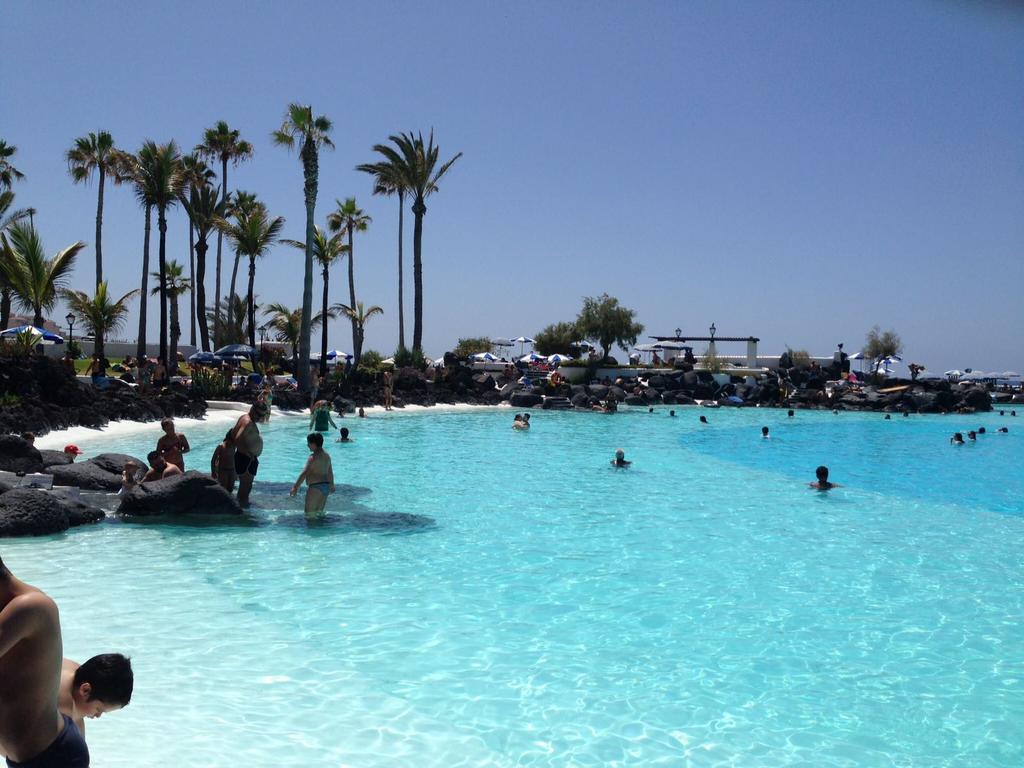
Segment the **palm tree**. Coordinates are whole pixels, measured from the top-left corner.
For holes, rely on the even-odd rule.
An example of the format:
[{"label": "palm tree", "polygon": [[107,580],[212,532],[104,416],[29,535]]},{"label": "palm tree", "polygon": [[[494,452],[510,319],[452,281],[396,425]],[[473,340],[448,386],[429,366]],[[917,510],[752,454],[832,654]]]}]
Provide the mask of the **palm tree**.
[{"label": "palm tree", "polygon": [[[192,191],[197,189],[208,188],[211,181],[215,178],[215,174],[198,154],[194,152],[182,157],[181,164],[183,184],[180,196],[180,201],[187,211],[186,204]],[[195,228],[189,215],[189,280],[193,287],[196,285],[195,274],[196,269],[195,256]],[[197,297],[195,289],[190,294],[190,345],[196,346],[197,315],[196,306]]]},{"label": "palm tree", "polygon": [[[280,303],[273,303],[267,307],[265,316],[269,318],[266,324],[269,331],[273,332],[275,340],[287,343],[291,346],[293,361],[298,357],[301,337],[302,315],[302,308],[291,309]],[[323,322],[324,315],[318,313],[311,320],[310,324],[313,329]]]},{"label": "palm tree", "polygon": [[177,370],[177,353],[178,343],[181,333],[178,308],[178,297],[191,289],[190,281],[184,277],[184,267],[176,261],[167,262],[162,274],[155,273],[151,275],[162,284],[157,286],[151,291],[154,296],[162,291],[170,301],[170,346],[167,366],[169,373]]},{"label": "palm tree", "polygon": [[[0,191],[0,233],[16,222],[28,216],[31,209],[19,209],[11,210],[15,196],[14,192],[10,190]],[[4,279],[2,272],[0,272],[0,330],[6,329],[10,316],[12,300],[12,290]]]},{"label": "palm tree", "polygon": [[[343,243],[343,234],[339,233],[329,238],[324,231],[317,226],[314,242],[314,257],[322,269],[323,287],[321,316],[326,318],[329,314],[328,302],[329,288],[329,269],[334,262],[345,256],[350,247]],[[326,375],[328,343],[328,328],[325,321],[321,326],[321,352],[320,371],[321,375]],[[293,240],[281,240],[286,244],[304,251],[306,246],[304,242]]]},{"label": "palm tree", "polygon": [[377,144],[372,149],[385,157],[385,162],[392,167],[393,181],[401,184],[413,199],[412,211],[414,215],[414,316],[413,349],[422,351],[422,221],[426,211],[425,199],[439,190],[438,182],[462,154],[458,153],[448,161],[438,167],[439,147],[434,144],[433,131],[425,144],[421,133],[416,135],[408,134],[393,135],[388,138],[395,146]]},{"label": "palm tree", "polygon": [[[354,231],[365,231],[372,219],[357,206],[355,198],[348,198],[343,202],[336,199],[337,209],[328,215],[328,225],[331,230],[336,232],[344,230],[348,237],[348,272],[350,300],[348,306],[356,307],[356,300],[354,282]],[[353,340],[353,349],[356,345],[357,330],[353,320],[352,328]]]},{"label": "palm tree", "polygon": [[0,139],[0,190],[4,189],[9,190],[12,186],[14,181],[19,180],[24,178],[24,174],[11,164],[10,159],[17,153],[17,147],[10,145],[4,140]]},{"label": "palm tree", "polygon": [[[195,248],[196,262],[194,286],[194,302],[197,307],[205,308],[206,304],[205,282],[206,256],[208,249],[208,238],[211,232],[217,228],[217,222],[225,218],[231,205],[231,199],[221,201],[219,191],[209,186],[197,187],[193,186],[187,200],[183,199],[182,203],[190,219],[195,236]],[[198,318],[200,340],[204,351],[210,351],[210,334],[207,314],[201,311]]]},{"label": "palm tree", "polygon": [[167,293],[164,276],[166,272],[166,253],[167,209],[175,204],[178,200],[182,184],[181,157],[176,143],[172,140],[164,144],[158,144],[152,141],[146,141],[139,153],[141,175],[144,180],[148,198],[157,212],[159,237],[160,311],[160,326],[159,355],[164,358],[170,371],[177,363],[168,359]]},{"label": "palm tree", "polygon": [[404,320],[404,263],[403,252],[404,230],[404,202],[407,190],[399,169],[387,161],[375,163],[357,165],[356,170],[374,175],[374,187],[373,194],[386,196],[397,195],[399,206],[398,229],[398,299],[399,349],[405,349]]},{"label": "palm tree", "polygon": [[255,326],[254,283],[256,268],[256,259],[266,254],[272,243],[276,241],[285,221],[283,217],[275,217],[271,219],[264,205],[259,202],[248,209],[236,210],[233,223],[223,221],[218,226],[234,244],[237,254],[247,256],[249,260],[249,277],[246,303],[250,346],[255,346]]},{"label": "palm tree", "polygon": [[40,328],[44,323],[43,311],[52,309],[56,302],[59,290],[69,277],[77,255],[85,246],[85,242],[79,241],[58,251],[50,260],[45,258],[42,241],[34,227],[20,220],[10,226],[0,237],[0,271],[21,307],[33,313],[33,324]]},{"label": "palm tree", "polygon": [[[203,141],[195,147],[195,152],[212,160],[219,160],[221,164],[221,190],[222,202],[226,202],[228,197],[228,175],[227,170],[229,161],[236,166],[241,162],[251,158],[253,154],[253,147],[249,142],[241,139],[239,131],[231,129],[225,121],[218,121],[213,128],[207,129],[204,133]],[[220,319],[221,273],[223,233],[218,233],[216,268],[216,282],[214,336],[218,336]]]},{"label": "palm tree", "polygon": [[90,296],[83,291],[73,290],[63,290],[59,293],[69,308],[95,337],[95,352],[102,357],[104,356],[105,337],[123,324],[128,312],[128,302],[138,294],[138,289],[131,290],[116,301],[112,301],[109,295],[107,282],[103,281],[97,287],[94,295]]},{"label": "palm tree", "polygon": [[91,178],[94,171],[98,173],[98,186],[95,253],[96,257],[96,287],[103,281],[102,258],[102,224],[105,180],[109,176],[112,183],[119,184],[129,180],[122,163],[122,153],[115,148],[111,134],[105,130],[75,139],[73,146],[65,153],[71,177],[75,183],[87,183]]},{"label": "palm tree", "polygon": [[[220,338],[215,340],[215,346],[219,347],[227,344],[242,343],[248,338],[248,331],[243,325],[243,319],[247,319],[244,298],[237,295],[224,296],[221,309]],[[207,307],[207,317],[209,322],[213,323],[216,307]],[[229,323],[225,314],[225,309],[232,309],[233,322]]]},{"label": "palm tree", "polygon": [[358,302],[353,306],[335,305],[334,310],[350,319],[356,332],[356,337],[353,350],[353,366],[358,367],[360,361],[366,322],[375,315],[383,313],[383,309],[375,305],[365,310],[362,302]]},{"label": "palm tree", "polygon": [[[254,193],[237,190],[234,194],[233,203],[227,211],[228,215],[236,216],[240,214],[247,215],[257,207],[262,207],[266,213],[265,205],[259,201]],[[242,253],[236,248],[229,287],[229,295],[235,295],[238,269]],[[233,304],[228,303],[226,307],[226,318],[229,325],[234,322],[233,311]]]},{"label": "palm tree", "polygon": [[141,282],[139,292],[140,300],[137,342],[137,357],[141,359],[146,356],[147,307],[151,222],[153,199],[149,187],[149,180],[147,175],[143,173],[143,148],[137,155],[122,153],[121,159],[125,172],[130,178],[134,186],[136,199],[144,210],[144,231]]},{"label": "palm tree", "polygon": [[335,147],[329,136],[332,126],[331,120],[324,116],[314,116],[311,106],[292,103],[289,107],[281,128],[272,133],[274,144],[291,148],[298,142],[300,146],[299,155],[303,166],[306,219],[305,255],[301,331],[297,376],[300,388],[304,392],[310,391],[310,377],[309,364],[312,321],[312,282],[313,244],[315,236],[314,216],[318,187],[318,170],[319,150],[321,146]]}]

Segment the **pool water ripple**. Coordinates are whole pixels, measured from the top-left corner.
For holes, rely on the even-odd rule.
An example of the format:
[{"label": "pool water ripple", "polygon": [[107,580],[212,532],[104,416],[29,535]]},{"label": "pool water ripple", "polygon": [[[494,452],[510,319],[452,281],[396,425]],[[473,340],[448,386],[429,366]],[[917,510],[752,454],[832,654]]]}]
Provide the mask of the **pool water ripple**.
[{"label": "pool water ripple", "polygon": [[[105,717],[88,731],[94,751],[108,765],[812,765],[1003,766],[1024,761],[1023,451],[1015,423],[998,417],[914,417],[714,410],[701,426],[695,408],[613,415],[536,412],[529,434],[513,433],[508,409],[345,420],[357,442],[329,445],[338,479],[353,489],[332,499],[328,525],[308,528],[287,489],[303,461],[304,423],[299,419],[275,418],[261,465],[253,525],[176,526],[109,523],[42,540],[4,542],[11,569],[50,591],[61,603],[68,655],[126,649],[137,664],[137,697],[125,712]],[[1009,423],[1012,431],[955,449],[949,433]],[[196,429],[192,464],[201,467],[223,428]],[[826,495],[805,488],[820,462],[845,486]],[[625,472],[607,465],[616,446],[636,463]],[[143,454],[152,437],[126,438],[119,450]],[[760,440],[760,425],[770,424],[772,440]]]}]

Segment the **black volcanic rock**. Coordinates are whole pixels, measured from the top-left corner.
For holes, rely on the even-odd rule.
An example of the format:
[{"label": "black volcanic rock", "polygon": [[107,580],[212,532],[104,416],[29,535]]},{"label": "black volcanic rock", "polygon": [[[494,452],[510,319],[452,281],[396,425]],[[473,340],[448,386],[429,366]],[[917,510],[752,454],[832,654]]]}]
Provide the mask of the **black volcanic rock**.
[{"label": "black volcanic rock", "polygon": [[70,527],[101,520],[104,516],[103,512],[79,501],[64,498],[56,494],[36,489],[16,488],[0,495],[0,536],[44,535],[66,531]]},{"label": "black volcanic rock", "polygon": [[0,436],[0,470],[15,472],[38,472],[42,470],[44,465],[40,452],[18,435],[8,434]]},{"label": "black volcanic rock", "polygon": [[216,515],[239,515],[242,510],[235,499],[209,475],[195,471],[190,471],[181,475],[140,484],[122,497],[118,510],[121,514],[137,516],[151,516],[193,514]]}]

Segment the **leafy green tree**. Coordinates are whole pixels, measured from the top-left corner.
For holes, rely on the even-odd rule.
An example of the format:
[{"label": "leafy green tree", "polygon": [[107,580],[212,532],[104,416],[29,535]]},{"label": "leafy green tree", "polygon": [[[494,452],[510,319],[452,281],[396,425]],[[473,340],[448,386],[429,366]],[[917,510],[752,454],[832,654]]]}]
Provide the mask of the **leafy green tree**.
[{"label": "leafy green tree", "polygon": [[489,351],[492,345],[489,337],[468,337],[458,339],[457,345],[453,351],[456,356],[461,359],[468,357],[471,355]]},{"label": "leafy green tree", "polygon": [[25,175],[11,163],[11,159],[17,152],[17,147],[9,144],[4,140],[0,139],[0,190],[9,190],[12,186],[14,181],[23,179]]},{"label": "leafy green tree", "polygon": [[[228,197],[228,164],[237,165],[253,156],[253,147],[249,142],[240,138],[240,132],[230,128],[226,121],[218,121],[213,127],[204,131],[203,141],[195,147],[194,152],[212,161],[221,161],[221,201],[226,204]],[[217,253],[216,258],[214,332],[215,337],[219,335],[221,291],[222,254],[223,234],[218,232]]]},{"label": "leafy green tree", "polygon": [[[268,306],[266,312],[268,330],[272,333],[274,340],[290,344],[293,362],[298,359],[302,330],[302,308],[291,309],[280,303],[273,303]],[[311,325],[314,329],[323,322],[323,315],[318,313],[311,319]]]},{"label": "leafy green tree", "polygon": [[70,276],[77,255],[86,245],[81,240],[60,250],[50,260],[45,257],[42,241],[36,229],[22,220],[10,226],[0,237],[0,272],[21,307],[33,313],[33,325],[40,327],[44,324],[43,310],[49,311],[55,306],[59,291]]},{"label": "leafy green tree", "polygon": [[898,334],[892,330],[882,331],[876,324],[867,334],[865,344],[861,351],[867,358],[875,361],[875,373],[877,373],[882,364],[883,360],[887,357],[900,355],[903,350],[903,344]]},{"label": "leafy green tree", "polygon": [[[28,217],[30,209],[12,209],[15,193],[9,190],[5,190],[0,193],[0,233],[16,222]],[[0,330],[6,329],[10,317],[12,301],[12,290],[5,280],[1,271],[0,273]]]},{"label": "leafy green tree", "polygon": [[534,348],[539,354],[546,355],[556,354],[575,355],[574,342],[578,341],[581,335],[579,330],[574,322],[560,322],[548,326],[534,336]]},{"label": "leafy green tree", "polygon": [[[403,253],[404,231],[404,203],[408,188],[401,172],[401,168],[386,160],[381,162],[357,165],[356,170],[371,174],[374,178],[373,195],[397,196],[399,209],[398,226],[398,315],[399,335],[398,346],[399,350],[406,350],[404,327],[404,262]],[[396,367],[402,367],[398,362],[396,357]]]},{"label": "leafy green tree", "polygon": [[111,134],[105,130],[75,139],[73,146],[65,153],[70,175],[75,183],[84,183],[89,181],[95,171],[98,176],[98,185],[95,252],[96,258],[96,287],[103,281],[102,266],[102,228],[105,179],[109,176],[112,183],[119,184],[131,179],[123,171],[121,160],[122,155],[115,147]]},{"label": "leafy green tree", "polygon": [[138,294],[138,289],[131,290],[115,301],[109,295],[107,282],[103,281],[96,288],[94,295],[90,296],[83,291],[73,290],[61,290],[60,295],[69,308],[95,337],[95,352],[101,356],[105,356],[105,337],[122,326],[129,311],[128,302]]},{"label": "leafy green tree", "polygon": [[249,257],[249,273],[247,297],[246,301],[250,346],[255,346],[255,312],[253,300],[254,294],[254,282],[256,270],[256,259],[265,255],[276,240],[285,221],[283,217],[270,217],[264,205],[258,204],[249,209],[236,210],[233,223],[224,222],[221,226],[224,232],[234,244],[236,253]]},{"label": "leafy green tree", "polygon": [[422,135],[403,134],[390,136],[389,140],[394,146],[377,144],[372,149],[386,158],[384,162],[391,167],[391,181],[402,187],[413,200],[412,210],[414,217],[414,314],[413,349],[422,351],[423,296],[422,275],[422,230],[423,218],[427,210],[425,199],[439,190],[438,182],[461,156],[461,151],[438,167],[439,147],[434,144],[433,132],[431,132],[428,141],[424,142]]},{"label": "leafy green tree", "polygon": [[576,326],[584,338],[599,345],[603,352],[603,359],[607,359],[611,348],[615,344],[624,347],[634,345],[644,326],[635,321],[635,311],[621,306],[617,298],[611,297],[605,293],[598,297],[585,297],[583,307],[576,321]]},{"label": "leafy green tree", "polygon": [[[217,228],[217,222],[224,219],[228,214],[231,203],[230,196],[227,201],[219,199],[220,193],[214,188],[207,186],[197,188],[193,186],[187,199],[182,199],[182,204],[190,220],[194,234],[195,262],[194,303],[199,307],[206,307],[205,277],[206,271],[206,256],[209,248],[208,239],[211,232]],[[202,349],[206,351],[210,350],[210,332],[208,318],[206,312],[200,312],[198,317],[199,333]]]},{"label": "leafy green tree", "polygon": [[358,368],[362,354],[362,347],[364,339],[366,322],[372,317],[379,314],[383,315],[383,309],[375,305],[364,309],[364,302],[357,302],[355,306],[337,305],[335,309],[342,315],[350,319],[356,332],[353,351],[353,365]]},{"label": "leafy green tree", "polygon": [[[317,227],[314,242],[314,256],[317,262],[321,266],[323,283],[321,316],[329,317],[329,278],[331,265],[345,256],[350,247],[344,244],[344,233],[339,233],[329,238],[322,228]],[[320,374],[325,376],[327,367],[328,337],[328,323],[321,323],[321,347]],[[304,252],[306,244],[301,241],[287,239],[282,242]]]},{"label": "leafy green tree", "polygon": [[144,187],[146,197],[157,213],[159,240],[159,266],[160,326],[159,355],[170,363],[168,356],[168,307],[165,276],[166,272],[166,250],[167,210],[178,202],[183,180],[181,169],[181,157],[176,143],[172,140],[164,144],[146,141],[138,154],[139,162],[138,171]]},{"label": "leafy green tree", "polygon": [[[327,222],[331,231],[336,232],[345,231],[348,238],[348,277],[350,297],[348,307],[357,307],[355,290],[354,271],[354,231],[366,231],[372,219],[357,206],[355,198],[347,198],[344,202],[336,199],[337,209],[328,215]],[[353,354],[356,355],[357,339],[357,329],[355,319],[350,315],[346,315],[352,321]]]},{"label": "leafy green tree", "polygon": [[303,166],[306,219],[305,253],[301,333],[297,376],[300,388],[304,392],[310,391],[310,375],[309,364],[312,321],[313,247],[315,236],[315,208],[318,190],[319,162],[319,151],[322,146],[335,147],[329,136],[332,126],[331,120],[324,116],[314,116],[311,106],[294,103],[289,105],[284,122],[279,130],[272,133],[274,144],[291,148],[300,145],[299,154]]}]

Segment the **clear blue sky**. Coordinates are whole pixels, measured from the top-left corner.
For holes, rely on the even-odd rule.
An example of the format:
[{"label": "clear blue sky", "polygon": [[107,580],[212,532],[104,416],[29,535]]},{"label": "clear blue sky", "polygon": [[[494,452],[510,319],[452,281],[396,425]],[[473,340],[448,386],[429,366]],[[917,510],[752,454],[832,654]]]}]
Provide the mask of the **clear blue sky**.
[{"label": "clear blue sky", "polygon": [[[75,137],[99,128],[111,131],[118,145],[134,151],[146,137],[193,147],[206,127],[223,118],[255,144],[255,158],[229,173],[230,186],[257,192],[286,223],[286,236],[303,239],[302,177],[298,157],[270,144],[288,101],[308,102],[335,122],[336,151],[323,153],[317,221],[322,224],[335,199],[354,195],[375,221],[356,243],[357,293],[386,311],[367,328],[367,347],[391,353],[397,340],[396,201],[372,197],[369,178],[353,171],[389,133],[434,128],[444,156],[465,152],[428,205],[424,234],[425,352],[441,352],[463,335],[531,335],[548,323],[575,317],[582,296],[608,292],[636,310],[648,333],[703,333],[713,320],[722,335],[758,335],[766,353],[790,346],[828,355],[839,340],[856,349],[873,323],[900,332],[909,357],[933,368],[1024,369],[1024,10],[1017,3],[922,0],[863,2],[270,3],[67,3],[14,0],[5,6],[0,69],[0,136],[18,146],[18,203],[39,209],[37,222],[49,252],[78,239],[93,241],[96,188],[72,185],[62,156]],[[143,216],[128,190],[112,188],[107,197],[104,237],[105,271],[119,293],[138,285]],[[256,290],[262,301],[302,302],[300,252],[280,246],[259,265]],[[187,223],[180,210],[170,221],[169,256],[187,262]],[[73,283],[92,289],[92,247],[81,258]],[[407,238],[407,333],[411,335],[411,226]],[[350,333],[338,322],[332,326],[332,346],[350,347]],[[339,268],[333,300],[348,298]]]}]

